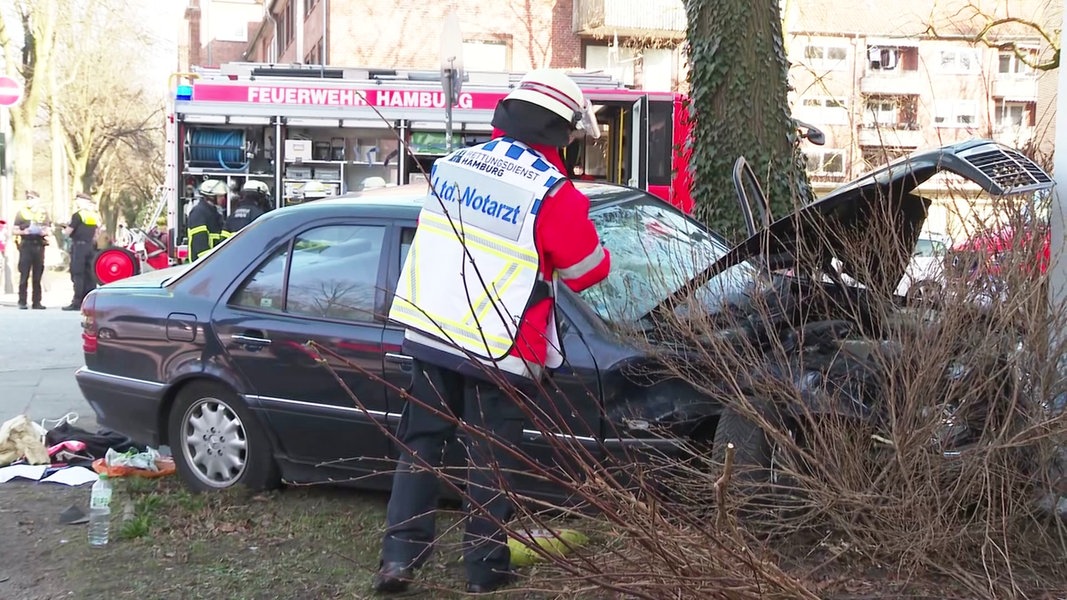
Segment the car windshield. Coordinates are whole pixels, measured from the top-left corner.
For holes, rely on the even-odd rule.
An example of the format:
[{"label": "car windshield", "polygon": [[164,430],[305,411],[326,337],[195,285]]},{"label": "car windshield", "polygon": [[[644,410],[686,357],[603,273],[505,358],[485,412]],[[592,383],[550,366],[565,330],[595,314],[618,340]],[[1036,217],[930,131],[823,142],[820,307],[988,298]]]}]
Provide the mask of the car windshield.
[{"label": "car windshield", "polygon": [[[610,275],[603,281],[583,291],[580,296],[606,321],[618,323],[631,323],[640,319],[685,284],[697,273],[725,254],[728,249],[722,241],[672,207],[652,198],[641,198],[612,204],[593,210],[590,215],[604,245],[612,255]],[[706,307],[711,309],[752,281],[754,274],[750,264],[742,263],[718,275],[697,291],[696,298]]]}]

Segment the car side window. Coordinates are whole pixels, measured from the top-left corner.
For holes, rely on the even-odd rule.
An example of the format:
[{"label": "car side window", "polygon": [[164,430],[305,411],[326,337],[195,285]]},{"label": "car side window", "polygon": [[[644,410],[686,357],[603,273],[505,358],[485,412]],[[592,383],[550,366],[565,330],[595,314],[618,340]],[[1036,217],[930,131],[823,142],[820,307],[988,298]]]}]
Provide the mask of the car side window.
[{"label": "car side window", "polygon": [[237,290],[230,303],[234,305],[265,310],[272,310],[281,311],[284,307],[284,280],[289,252],[289,245],[287,244],[274,252]]},{"label": "car side window", "polygon": [[414,239],[416,229],[412,228],[404,228],[401,230],[400,251],[400,262],[399,262],[401,270],[402,270]]},{"label": "car side window", "polygon": [[382,226],[358,225],[332,225],[317,228],[304,233],[296,238],[290,263],[285,311],[294,314],[322,318],[356,321],[373,321],[379,269],[386,228]]}]

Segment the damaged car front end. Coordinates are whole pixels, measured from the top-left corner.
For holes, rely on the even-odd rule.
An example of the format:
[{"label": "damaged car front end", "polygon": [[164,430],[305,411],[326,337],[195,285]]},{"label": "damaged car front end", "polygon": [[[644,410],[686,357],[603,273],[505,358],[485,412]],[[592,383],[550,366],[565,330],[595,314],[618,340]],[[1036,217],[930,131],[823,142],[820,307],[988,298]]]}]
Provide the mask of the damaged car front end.
[{"label": "damaged car front end", "polygon": [[[669,280],[642,290],[629,281],[616,281],[615,298],[606,289],[590,290],[585,297],[605,319],[636,335],[655,361],[635,361],[624,382],[604,382],[605,389],[642,380],[648,387],[640,393],[605,393],[605,397],[640,398],[604,407],[615,428],[635,436],[659,430],[671,437],[712,438],[713,455],[721,462],[727,443],[734,444],[735,459],[763,472],[754,477],[769,479],[780,442],[767,432],[768,426],[784,425],[793,444],[804,438],[804,429],[825,418],[854,423],[876,447],[892,448],[899,440],[901,403],[914,403],[926,421],[913,424],[931,452],[950,460],[1009,425],[1037,391],[1022,385],[1019,340],[1012,330],[997,330],[982,307],[953,306],[951,319],[927,305],[913,306],[893,294],[906,270],[932,203],[924,186],[945,175],[962,178],[994,198],[1020,197],[1050,189],[1054,181],[1038,165],[1018,152],[992,141],[976,140],[912,154],[841,187],[826,196],[758,229],[750,224],[750,237],[729,250],[706,242],[702,234],[650,218],[633,261],[674,263]],[[752,202],[765,209],[767,203],[742,158],[734,175],[741,210],[750,215]],[[626,256],[616,250],[609,221],[598,223],[621,273],[627,273]],[[936,357],[917,352],[932,339],[942,346]]]}]

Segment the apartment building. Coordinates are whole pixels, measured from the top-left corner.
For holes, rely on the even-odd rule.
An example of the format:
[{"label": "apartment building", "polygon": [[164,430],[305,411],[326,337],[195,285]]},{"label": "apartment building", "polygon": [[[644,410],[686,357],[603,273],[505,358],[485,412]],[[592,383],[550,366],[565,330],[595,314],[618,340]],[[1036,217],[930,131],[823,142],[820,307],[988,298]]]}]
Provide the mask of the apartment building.
[{"label": "apartment building", "polygon": [[187,71],[190,66],[217,66],[224,63],[244,60],[250,37],[257,30],[263,17],[263,0],[187,0],[179,41],[178,56],[178,71]]},{"label": "apartment building", "polygon": [[978,137],[992,138],[1013,146],[1049,149],[1053,133],[1055,78],[1031,67],[1051,57],[1037,30],[1020,26],[999,27],[987,39],[991,44],[975,43],[974,37],[992,18],[1013,17],[1039,23],[1050,23],[1045,0],[1013,0],[1009,2],[930,2],[926,0],[899,0],[891,5],[879,3],[876,11],[852,4],[844,11],[839,0],[807,0],[787,6],[786,21],[793,115],[825,129],[828,138],[824,147],[807,147],[809,172],[818,186],[827,189],[915,149]]},{"label": "apartment building", "polygon": [[252,62],[320,64],[390,68],[438,69],[442,23],[449,12],[457,13],[464,42],[464,64],[468,70],[521,71],[539,67],[582,68],[608,71],[637,88],[661,91],[677,89],[685,80],[683,44],[686,24],[683,0],[543,0],[505,1],[465,0],[409,2],[391,4],[361,0],[267,0],[260,20],[245,49],[244,60]]}]

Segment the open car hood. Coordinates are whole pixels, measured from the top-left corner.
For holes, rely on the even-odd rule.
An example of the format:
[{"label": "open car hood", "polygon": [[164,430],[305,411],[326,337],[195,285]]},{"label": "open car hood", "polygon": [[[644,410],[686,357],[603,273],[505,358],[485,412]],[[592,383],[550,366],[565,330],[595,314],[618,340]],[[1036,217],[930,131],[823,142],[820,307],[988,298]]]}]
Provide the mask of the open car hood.
[{"label": "open car hood", "polygon": [[930,150],[916,152],[842,186],[820,199],[769,225],[733,248],[702,273],[706,280],[738,263],[756,258],[772,269],[793,269],[798,270],[829,269],[837,260],[836,271],[872,289],[891,294],[903,276],[922,228],[930,201],[918,195],[915,189],[941,171],[950,172],[976,184],[992,196],[1016,195],[1050,189],[1054,184],[1052,177],[1032,161],[1013,149],[989,140],[974,140]]}]

